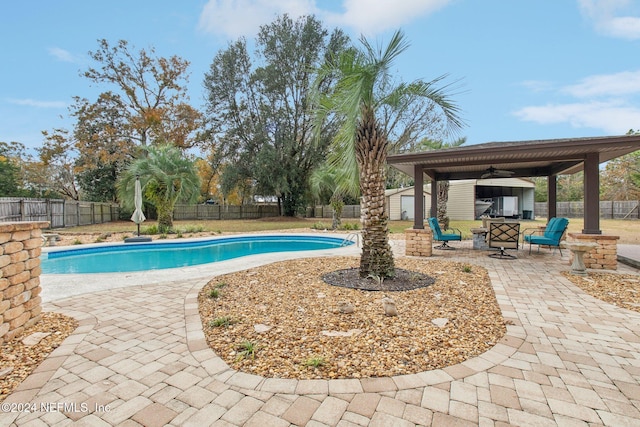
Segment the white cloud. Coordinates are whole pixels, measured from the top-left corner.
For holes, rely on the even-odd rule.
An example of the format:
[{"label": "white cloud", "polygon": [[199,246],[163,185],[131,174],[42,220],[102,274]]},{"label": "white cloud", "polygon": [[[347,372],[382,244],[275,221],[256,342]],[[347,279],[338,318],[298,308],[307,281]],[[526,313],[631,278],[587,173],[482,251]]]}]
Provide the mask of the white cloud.
[{"label": "white cloud", "polygon": [[[567,85],[556,90],[549,84],[549,90],[556,96],[566,95],[570,97],[567,102],[553,103],[545,105],[523,107],[512,114],[524,121],[535,122],[541,124],[552,124],[567,123],[576,128],[591,128],[600,129],[609,133],[621,134],[640,123],[640,107],[636,107],[640,90],[640,70],[601,75],[595,75],[586,77],[574,84]],[[521,84],[534,92],[539,92],[541,88],[546,89],[541,82],[533,81],[528,81]]]},{"label": "white cloud", "polygon": [[411,21],[420,16],[432,13],[448,4],[452,0],[407,0],[391,2],[387,0],[345,0],[344,5],[345,11],[342,15],[334,16],[335,24],[345,27],[353,27],[357,32],[369,35],[375,34],[390,29],[395,29]]},{"label": "white cloud", "polygon": [[341,13],[321,8],[324,2],[315,0],[209,0],[202,10],[199,21],[199,28],[203,31],[235,39],[240,36],[253,37],[258,31],[260,26],[271,22],[279,15],[287,13],[294,19],[303,15],[314,14],[327,25],[353,29],[355,32],[370,35],[379,33],[393,28],[397,28],[419,17],[434,12],[454,0],[403,0],[399,2],[391,2],[387,0],[343,0]]},{"label": "white cloud", "polygon": [[571,95],[579,98],[599,96],[621,96],[632,95],[640,92],[640,70],[635,71],[628,71],[605,75],[600,75],[590,76],[583,79],[577,84],[568,86],[562,89],[562,91]]},{"label": "white cloud", "polygon": [[631,127],[640,122],[640,109],[625,103],[613,101],[607,102],[592,101],[581,103],[551,104],[540,106],[533,106],[525,107],[513,113],[522,120],[533,122],[545,125],[567,123],[576,128],[588,128],[601,129],[611,134],[624,134]]},{"label": "white cloud", "polygon": [[45,101],[30,99],[29,98],[25,99],[12,99],[14,98],[6,100],[10,103],[17,105],[34,107],[41,108],[67,108],[67,103],[60,101]]},{"label": "white cloud", "polygon": [[271,22],[279,15],[287,13],[294,19],[307,14],[312,14],[316,11],[314,0],[209,0],[202,10],[199,21],[199,28],[203,31],[216,34],[235,39],[241,36],[253,37],[257,33],[260,26]]},{"label": "white cloud", "polygon": [[80,63],[81,59],[70,52],[64,49],[56,47],[48,49],[49,54],[54,57],[58,60],[63,62],[76,63]]},{"label": "white cloud", "polygon": [[637,4],[629,0],[578,0],[579,7],[582,13],[588,20],[592,22],[598,32],[608,36],[632,40],[640,39],[640,9]]}]

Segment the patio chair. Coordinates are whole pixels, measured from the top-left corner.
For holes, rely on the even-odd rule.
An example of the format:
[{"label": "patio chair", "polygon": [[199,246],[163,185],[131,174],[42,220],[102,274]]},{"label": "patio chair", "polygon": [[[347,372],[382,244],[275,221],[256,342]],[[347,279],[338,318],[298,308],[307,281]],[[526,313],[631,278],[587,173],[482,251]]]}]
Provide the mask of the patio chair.
[{"label": "patio chair", "polygon": [[514,249],[517,251],[519,247],[520,233],[520,223],[514,222],[494,223],[490,223],[488,244],[490,248],[495,248],[499,249],[499,253],[493,253],[488,256],[500,259],[516,259],[516,256],[506,253],[504,249]]},{"label": "patio chair", "polygon": [[453,231],[455,233],[449,233],[447,234],[443,233],[438,223],[437,219],[432,217],[433,218],[428,218],[428,222],[431,229],[433,233],[433,240],[436,241],[442,242],[441,245],[435,246],[433,248],[439,249],[450,250],[454,250],[455,248],[448,245],[448,241],[461,241],[462,239],[460,230],[455,228],[450,228],[444,229]]},{"label": "patio chair", "polygon": [[541,246],[547,246],[550,248],[558,248],[562,257],[560,242],[568,226],[569,219],[560,217],[561,218],[552,217],[549,221],[545,229],[544,230],[536,229],[531,229],[532,231],[527,233],[523,232],[523,241],[528,242],[530,247],[529,253],[531,253],[531,247],[534,243],[538,245],[538,253]]}]

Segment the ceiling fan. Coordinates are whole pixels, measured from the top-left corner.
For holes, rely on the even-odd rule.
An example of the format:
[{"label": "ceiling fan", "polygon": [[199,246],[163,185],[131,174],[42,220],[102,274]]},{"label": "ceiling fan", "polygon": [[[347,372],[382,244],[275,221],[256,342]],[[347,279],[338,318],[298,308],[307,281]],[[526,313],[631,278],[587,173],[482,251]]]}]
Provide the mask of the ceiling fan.
[{"label": "ceiling fan", "polygon": [[497,169],[492,166],[485,170],[485,172],[481,175],[481,179],[492,178],[508,178],[515,174],[515,173],[516,172],[507,170]]}]

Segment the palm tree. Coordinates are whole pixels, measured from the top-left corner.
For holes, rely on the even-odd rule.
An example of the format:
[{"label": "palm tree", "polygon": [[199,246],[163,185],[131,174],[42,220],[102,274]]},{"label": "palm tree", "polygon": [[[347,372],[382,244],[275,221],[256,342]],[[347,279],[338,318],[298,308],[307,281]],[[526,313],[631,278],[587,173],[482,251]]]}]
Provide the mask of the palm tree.
[{"label": "palm tree", "polygon": [[395,276],[393,254],[388,241],[388,217],[385,211],[385,199],[386,163],[389,140],[376,114],[379,108],[384,106],[397,107],[409,97],[425,98],[437,105],[444,115],[451,129],[456,130],[464,125],[458,115],[459,110],[451,101],[444,88],[439,89],[434,87],[445,75],[428,82],[419,80],[409,84],[402,83],[390,89],[382,90],[390,87],[390,68],[393,61],[409,47],[401,31],[396,31],[386,49],[375,50],[365,38],[361,38],[363,50],[352,48],[343,52],[337,57],[330,58],[319,70],[317,88],[321,83],[336,77],[337,82],[330,93],[319,96],[315,126],[317,133],[326,119],[332,118],[341,124],[332,143],[332,152],[328,158],[331,163],[346,174],[352,173],[357,175],[361,192],[361,218],[363,230],[363,245],[359,271],[362,277],[375,276],[383,278]]},{"label": "palm tree", "polygon": [[[448,196],[450,184],[448,180],[439,181],[437,187],[437,219],[443,229],[448,229],[450,220],[447,214],[447,208]],[[466,136],[449,142],[445,142],[442,140],[433,140],[426,139],[420,142],[419,149],[425,151],[457,147],[466,143]]]},{"label": "palm tree", "polygon": [[193,162],[184,157],[181,150],[170,144],[143,147],[145,154],[132,162],[122,175],[118,183],[118,194],[125,208],[131,209],[133,206],[136,177],[139,177],[145,199],[156,207],[158,215],[158,229],[162,232],[167,232],[173,228],[173,211],[177,201],[195,202],[199,195],[200,181],[196,168]]},{"label": "palm tree", "polygon": [[355,179],[354,177],[343,174],[340,170],[336,170],[331,163],[325,162],[312,173],[310,180],[312,194],[319,199],[323,195],[330,193],[329,202],[333,210],[332,225],[332,229],[338,229],[341,224],[341,220],[342,210],[344,206],[344,197],[348,196],[355,197],[359,197],[359,187],[357,179],[354,181],[346,181]]}]

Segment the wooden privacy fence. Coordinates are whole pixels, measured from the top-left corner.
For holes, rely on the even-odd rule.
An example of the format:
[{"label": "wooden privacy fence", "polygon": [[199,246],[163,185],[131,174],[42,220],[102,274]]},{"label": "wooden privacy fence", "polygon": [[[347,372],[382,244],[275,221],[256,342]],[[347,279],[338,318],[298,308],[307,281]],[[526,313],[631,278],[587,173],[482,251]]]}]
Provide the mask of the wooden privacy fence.
[{"label": "wooden privacy fence", "polygon": [[266,217],[275,217],[280,215],[278,205],[228,205],[224,206],[220,205],[201,204],[197,205],[176,205],[174,209],[174,220],[204,220],[247,219],[256,219]]},{"label": "wooden privacy fence", "polygon": [[35,221],[50,221],[50,228],[59,228],[83,225],[87,225],[115,221],[119,219],[120,207],[115,204],[54,199],[8,198],[0,198],[0,222]]},{"label": "wooden privacy fence", "polygon": [[[640,219],[640,201],[600,201],[600,218],[605,219]],[[584,204],[581,200],[576,202],[558,202],[556,216],[561,217],[576,218],[583,217],[584,213]],[[546,202],[536,202],[534,207],[536,216],[541,217],[546,217],[548,212],[548,207]]]},{"label": "wooden privacy fence", "polygon": [[[319,205],[311,207],[307,211],[307,217],[316,218],[332,218],[333,214],[333,209],[328,205]],[[342,211],[341,218],[360,218],[360,205],[345,205]]]}]

